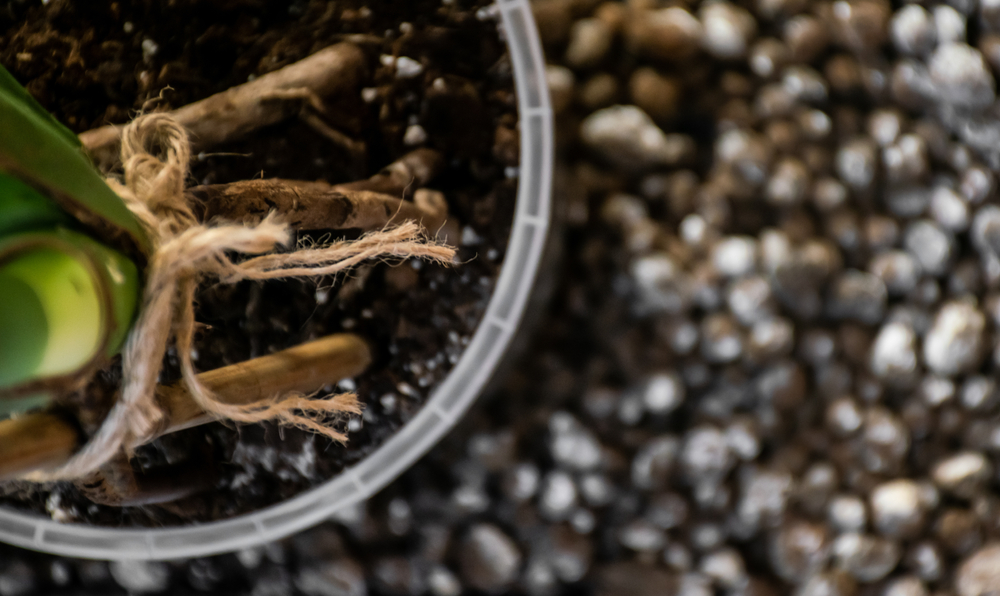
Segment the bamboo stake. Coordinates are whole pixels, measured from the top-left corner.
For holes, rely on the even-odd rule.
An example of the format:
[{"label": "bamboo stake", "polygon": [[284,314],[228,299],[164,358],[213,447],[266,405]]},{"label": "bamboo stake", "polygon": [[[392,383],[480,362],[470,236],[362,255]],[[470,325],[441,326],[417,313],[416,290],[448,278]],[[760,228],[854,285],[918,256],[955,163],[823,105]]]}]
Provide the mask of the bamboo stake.
[{"label": "bamboo stake", "polygon": [[[356,376],[365,370],[371,361],[371,351],[364,339],[352,334],[336,334],[269,355],[199,374],[199,380],[223,402],[231,404],[249,404],[268,399],[278,394],[291,392],[310,393],[346,378]],[[83,440],[76,428],[57,416],[42,412],[0,421],[0,481],[13,479],[36,470],[52,468],[67,462]],[[211,418],[203,413],[182,386],[177,384],[161,388],[160,399],[167,422],[162,435],[210,422]]]},{"label": "bamboo stake", "polygon": [[[365,75],[366,67],[364,53],[352,43],[341,43],[323,49],[302,60],[248,82],[172,111],[171,115],[190,132],[193,152],[229,140],[234,140],[262,127],[274,124],[299,113],[305,104],[321,113],[325,112],[323,100],[335,95],[356,94]],[[109,170],[118,162],[120,141],[123,125],[108,125],[80,134],[81,142],[102,170]]]}]

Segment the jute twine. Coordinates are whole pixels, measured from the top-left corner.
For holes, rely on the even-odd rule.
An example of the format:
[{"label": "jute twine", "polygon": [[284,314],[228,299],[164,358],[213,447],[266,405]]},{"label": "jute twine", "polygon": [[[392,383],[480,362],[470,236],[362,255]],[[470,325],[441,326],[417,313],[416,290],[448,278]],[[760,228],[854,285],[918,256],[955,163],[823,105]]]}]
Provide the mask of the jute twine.
[{"label": "jute twine", "polygon": [[[124,168],[124,184],[114,180],[108,182],[142,223],[153,242],[138,318],[125,343],[122,360],[123,380],[120,395],[100,428],[71,460],[55,470],[32,474],[25,479],[36,482],[77,479],[90,475],[123,451],[152,440],[167,424],[156,398],[156,385],[166,351],[173,337],[185,387],[201,408],[218,419],[250,424],[268,420],[313,431],[343,442],[345,437],[324,422],[330,414],[360,412],[355,394],[343,394],[314,399],[300,395],[284,395],[251,405],[224,404],[200,383],[190,355],[194,329],[194,295],[199,282],[210,276],[223,283],[293,277],[316,277],[337,274],[369,259],[418,257],[442,263],[450,262],[455,250],[426,240],[418,224],[412,222],[366,235],[357,240],[286,253],[266,254],[293,241],[294,235],[275,213],[256,225],[219,222],[208,225],[198,221],[184,195],[190,153],[187,131],[167,114],[149,114],[136,119],[123,130],[121,155]],[[226,254],[261,255],[234,263]]]}]

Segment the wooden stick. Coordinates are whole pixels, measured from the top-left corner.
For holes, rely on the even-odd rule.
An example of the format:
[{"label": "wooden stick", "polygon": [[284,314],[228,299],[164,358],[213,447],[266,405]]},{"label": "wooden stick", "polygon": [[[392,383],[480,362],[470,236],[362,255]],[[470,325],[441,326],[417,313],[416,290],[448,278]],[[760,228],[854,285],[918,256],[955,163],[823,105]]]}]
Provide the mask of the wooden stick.
[{"label": "wooden stick", "polygon": [[34,413],[0,421],[0,480],[8,480],[38,469],[46,469],[55,467],[68,460],[80,445],[80,438],[77,429],[58,416],[47,413]]},{"label": "wooden stick", "polygon": [[[199,374],[199,380],[225,403],[246,404],[268,399],[278,394],[292,392],[311,393],[325,386],[361,374],[371,362],[371,352],[366,342],[354,334],[336,334],[269,355]],[[14,479],[35,470],[52,468],[67,462],[83,440],[77,429],[53,414],[41,412],[0,421],[0,481]],[[168,423],[161,435],[206,423],[213,420],[203,413],[182,386],[177,384],[161,388],[160,399]]]},{"label": "wooden stick", "polygon": [[[336,95],[357,94],[366,75],[366,60],[361,49],[350,43],[341,43],[325,48],[302,60],[249,82],[229,89],[170,112],[190,133],[193,153],[210,146],[242,137],[262,127],[274,124],[299,113],[303,105],[308,105],[320,112],[324,112],[323,99]],[[80,141],[102,170],[110,170],[119,161],[120,139],[124,125],[109,125],[81,133]]]},{"label": "wooden stick", "polygon": [[[366,342],[355,334],[335,334],[272,354],[199,374],[198,378],[205,387],[214,393],[221,402],[234,405],[253,404],[287,392],[311,393],[327,385],[361,374],[371,362],[371,352]],[[213,419],[203,413],[181,384],[163,387],[159,394],[159,399],[169,423],[162,434],[167,434],[209,422]]]}]

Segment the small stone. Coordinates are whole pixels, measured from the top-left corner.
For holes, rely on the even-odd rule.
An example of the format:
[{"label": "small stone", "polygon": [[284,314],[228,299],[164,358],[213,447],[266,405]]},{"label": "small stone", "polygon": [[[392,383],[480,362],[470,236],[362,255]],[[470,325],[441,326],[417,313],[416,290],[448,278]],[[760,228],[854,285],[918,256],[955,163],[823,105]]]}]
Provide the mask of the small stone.
[{"label": "small stone", "polygon": [[746,585],[749,582],[743,557],[734,548],[723,548],[705,554],[700,561],[699,568],[700,573],[708,578],[721,588],[729,590],[736,590]]},{"label": "small stone", "polygon": [[619,105],[600,110],[587,117],[581,125],[580,133],[582,141],[590,148],[621,167],[630,168],[664,165],[676,165],[689,156],[694,151],[694,144],[690,137],[680,134],[665,134],[647,114],[637,107]]},{"label": "small stone", "polygon": [[905,559],[906,564],[917,576],[926,581],[937,581],[942,575],[944,568],[944,561],[941,553],[938,547],[935,543],[928,541],[924,541],[913,545],[907,553]]},{"label": "small stone", "polygon": [[743,351],[743,339],[741,331],[735,320],[730,315],[718,313],[707,317],[703,320],[701,330],[701,353],[706,360],[712,363],[722,363],[735,361],[740,357]]},{"label": "small stone", "polygon": [[582,85],[577,85],[577,101],[589,112],[610,106],[618,101],[620,90],[618,79],[609,73],[600,72],[588,78]]},{"label": "small stone", "polygon": [[510,586],[517,578],[521,568],[522,556],[515,542],[494,524],[480,523],[470,528],[462,543],[462,547],[459,551],[459,561],[463,580],[472,587],[486,591],[500,591]]},{"label": "small stone", "polygon": [[763,79],[768,79],[776,76],[789,60],[789,50],[787,46],[777,39],[768,37],[758,40],[750,50],[748,60],[749,67],[757,76]]},{"label": "small stone", "polygon": [[[2,572],[0,572],[0,593],[4,596],[27,596],[35,592],[37,584],[35,573],[29,565],[22,561],[18,560],[12,562],[6,563]],[[163,591],[158,589],[148,591]]]},{"label": "small stone", "polygon": [[843,569],[860,582],[868,583],[880,580],[888,575],[897,565],[901,557],[901,551],[897,542],[866,534],[848,533],[838,536],[833,545],[833,553],[839,567]]},{"label": "small stone", "polygon": [[944,545],[953,554],[963,556],[968,554],[980,546],[982,542],[982,530],[980,522],[976,514],[971,510],[952,507],[947,509],[939,515],[934,530],[940,544]]},{"label": "small stone", "polygon": [[783,30],[783,39],[789,50],[792,59],[803,64],[810,63],[828,47],[830,39],[828,28],[823,21],[811,15],[805,14],[799,14],[789,19],[785,24]]},{"label": "small stone", "polygon": [[883,592],[883,596],[929,596],[927,589],[921,580],[915,577],[909,576],[905,576],[890,581]]},{"label": "small stone", "polygon": [[979,411],[988,410],[995,406],[1000,398],[997,393],[997,387],[996,383],[992,378],[979,375],[967,376],[963,383],[959,392],[959,401],[966,410],[973,411]]},{"label": "small stone", "polygon": [[793,480],[790,474],[782,471],[752,469],[741,481],[741,496],[736,509],[741,524],[754,531],[762,525],[770,526],[781,520],[787,506],[793,487]]},{"label": "small stone", "polygon": [[809,172],[804,164],[799,160],[793,157],[787,157],[778,162],[765,188],[765,195],[769,202],[775,205],[785,207],[800,204],[804,199],[810,183]]},{"label": "small stone", "polygon": [[828,212],[843,206],[847,201],[849,192],[846,187],[837,179],[826,177],[816,181],[813,188],[812,201],[821,212]]},{"label": "small stone", "polygon": [[638,299],[637,308],[642,313],[665,313],[674,314],[682,312],[690,305],[692,289],[690,280],[668,254],[655,252],[635,258],[629,270],[635,285]]},{"label": "small stone", "polygon": [[132,560],[110,562],[110,571],[112,576],[120,586],[132,593],[153,593],[165,591],[169,584],[170,574],[169,569],[164,563],[152,561]]},{"label": "small stone", "polygon": [[676,116],[681,98],[681,87],[678,81],[662,75],[653,68],[643,67],[635,70],[629,80],[629,93],[633,103],[657,121],[669,121]]},{"label": "small stone", "polygon": [[922,138],[914,134],[903,134],[892,144],[884,148],[882,152],[882,160],[886,178],[890,183],[898,185],[919,184],[927,175],[929,171],[929,164],[926,146]]},{"label": "small stone", "polygon": [[572,102],[575,83],[575,78],[573,72],[569,69],[565,67],[557,65],[548,65],[546,68],[546,81],[548,86],[553,109],[556,113],[560,113],[566,110]]},{"label": "small stone", "polygon": [[627,524],[619,531],[618,536],[620,543],[627,548],[639,552],[655,552],[661,550],[666,544],[666,536],[663,531],[646,520],[640,519]]},{"label": "small stone", "polygon": [[427,140],[428,136],[424,128],[418,124],[413,124],[406,128],[403,139],[403,143],[408,146],[416,146],[424,144]]},{"label": "small stone", "polygon": [[879,278],[884,284],[889,295],[894,297],[906,295],[916,287],[921,275],[921,268],[916,259],[909,253],[898,250],[890,250],[876,254],[869,263],[869,272]]},{"label": "small stone", "polygon": [[647,412],[656,415],[668,414],[676,409],[683,403],[685,396],[685,388],[682,380],[676,372],[664,372],[650,376],[643,390],[643,401]]},{"label": "small stone", "polygon": [[830,500],[828,507],[828,517],[832,526],[841,532],[856,532],[863,531],[867,523],[867,511],[864,501],[856,495],[837,495]]},{"label": "small stone", "polygon": [[551,417],[549,423],[550,438],[549,443],[550,454],[557,465],[575,471],[588,471],[596,468],[602,463],[602,454],[601,445],[597,438],[584,426],[570,414],[566,412],[556,412]]},{"label": "small stone", "polygon": [[855,270],[848,270],[834,280],[829,294],[827,312],[832,318],[854,320],[868,324],[874,324],[882,319],[887,301],[887,291],[885,286],[879,278],[871,274]]},{"label": "small stone", "polygon": [[680,449],[680,444],[676,437],[665,435],[653,439],[644,445],[636,454],[632,462],[631,473],[632,483],[638,488],[644,490],[656,490],[666,487],[667,485]]},{"label": "small stone", "polygon": [[871,370],[878,377],[896,386],[905,386],[916,380],[916,375],[918,368],[916,348],[917,337],[912,328],[900,321],[882,326],[871,348]]},{"label": "small stone", "polygon": [[955,578],[955,586],[958,596],[993,596],[1000,585],[1000,543],[993,542],[984,546],[962,562],[958,568]]},{"label": "small stone", "polygon": [[868,137],[855,139],[842,146],[836,153],[836,168],[840,179],[853,189],[862,191],[870,188],[876,176],[878,165],[878,154],[874,145]]},{"label": "small stone", "polygon": [[898,10],[892,18],[890,26],[890,35],[895,48],[901,53],[912,56],[923,56],[930,53],[934,49],[937,39],[937,34],[934,21],[930,13],[924,8],[917,4],[907,4]]},{"label": "small stone", "polygon": [[995,85],[993,77],[982,55],[979,51],[963,43],[944,43],[936,49],[928,62],[930,77],[935,86],[937,95],[943,102],[957,107],[978,109],[991,105],[995,98]]},{"label": "small stone", "polygon": [[577,490],[572,478],[568,473],[556,470],[548,473],[544,478],[539,499],[539,508],[543,515],[552,520],[562,520],[567,518],[570,514],[577,501]]},{"label": "small stone", "polygon": [[875,487],[870,496],[870,504],[873,522],[877,530],[885,536],[902,538],[917,535],[924,522],[924,508],[921,501],[920,488],[915,481],[907,479],[896,479],[881,484]]},{"label": "small stone", "polygon": [[590,68],[599,64],[609,52],[614,38],[614,32],[604,21],[594,18],[585,18],[575,22],[571,28],[569,44],[566,51],[565,60],[568,65],[575,68]]},{"label": "small stone", "polygon": [[824,525],[795,520],[784,523],[778,531],[771,537],[768,552],[768,559],[774,572],[781,578],[793,583],[801,582],[824,566],[830,554],[827,532]]},{"label": "small stone", "polygon": [[324,561],[317,565],[304,567],[299,570],[295,583],[297,589],[308,596],[367,596],[368,592],[365,577],[365,568],[353,559],[339,556],[331,561]]},{"label": "small stone", "polygon": [[591,565],[593,557],[593,544],[586,536],[582,536],[565,525],[558,525],[550,528],[546,535],[544,544],[545,558],[558,579],[564,583],[574,583],[580,581],[587,573]]},{"label": "small stone", "polygon": [[727,426],[725,431],[728,445],[731,451],[743,461],[751,461],[757,458],[761,451],[761,442],[752,419],[744,418],[735,420]]},{"label": "small stone", "polygon": [[750,273],[755,269],[757,254],[757,243],[755,239],[748,236],[729,236],[719,241],[714,247],[712,253],[712,263],[714,268],[719,274],[729,277],[739,277]]},{"label": "small stone", "polygon": [[690,58],[702,45],[703,29],[702,24],[688,11],[679,7],[672,7],[658,10],[635,11],[633,17],[629,20],[627,33],[628,43],[637,53],[651,58],[675,62]]},{"label": "small stone", "polygon": [[931,477],[936,485],[943,490],[964,498],[970,498],[980,491],[992,476],[992,467],[987,459],[981,452],[961,452],[935,463],[931,471]]},{"label": "small stone", "polygon": [[699,573],[686,573],[681,578],[680,583],[675,593],[676,596],[713,596],[714,594],[709,578]]},{"label": "small stone", "polygon": [[910,438],[908,429],[901,419],[894,413],[883,407],[872,407],[866,413],[860,443],[856,445],[863,465],[870,471],[882,473],[896,471],[902,463],[910,445]]},{"label": "small stone", "polygon": [[659,493],[650,498],[645,514],[646,519],[656,526],[664,530],[670,530],[679,527],[687,521],[690,508],[686,500],[677,493],[668,492],[666,493]]},{"label": "small stone", "polygon": [[685,473],[693,480],[698,483],[707,482],[711,483],[720,481],[729,471],[735,462],[728,446],[724,432],[715,427],[709,426],[700,426],[686,433],[680,455],[680,462]]},{"label": "small stone", "polygon": [[850,436],[859,430],[862,426],[864,420],[862,412],[855,400],[849,397],[842,397],[831,402],[827,409],[826,416],[826,423],[828,428],[836,435],[842,437]]},{"label": "small stone", "polygon": [[426,582],[431,596],[460,596],[462,589],[460,581],[448,568],[441,565],[435,565],[427,574]]},{"label": "small stone", "polygon": [[970,219],[968,205],[958,193],[946,186],[937,186],[932,193],[929,206],[929,213],[940,226],[953,232],[963,232],[969,227]]},{"label": "small stone", "polygon": [[922,186],[906,185],[892,185],[885,193],[885,202],[890,213],[900,219],[911,219],[924,214],[930,201],[931,190]]},{"label": "small stone", "polygon": [[727,294],[727,302],[729,309],[743,325],[750,326],[759,321],[772,318],[775,313],[770,284],[761,276],[749,276],[735,281],[729,288]]},{"label": "small stone", "polygon": [[919,263],[923,271],[931,275],[938,276],[947,274],[954,250],[954,241],[951,236],[939,227],[936,223],[926,220],[919,220],[908,225],[904,237],[904,247]]},{"label": "small stone", "polygon": [[979,209],[974,216],[971,228],[971,237],[974,245],[983,256],[994,255],[1000,255],[1000,207],[993,205],[986,205]]},{"label": "small stone", "polygon": [[[871,113],[868,118],[867,127],[868,134],[876,141],[879,146],[884,147],[892,145],[897,139],[901,133],[903,125],[902,116],[898,111],[890,109],[880,109]],[[920,7],[916,5],[908,5],[913,6]]]},{"label": "small stone", "polygon": [[844,572],[837,570],[821,572],[811,576],[803,583],[799,585],[798,589],[794,592],[794,596],[855,596],[857,589],[855,580]]},{"label": "small stone", "polygon": [[771,317],[754,323],[747,339],[747,353],[752,361],[760,363],[789,355],[794,348],[795,336],[794,326],[791,321],[783,317]]},{"label": "small stone", "polygon": [[756,33],[756,21],[750,13],[742,8],[724,1],[714,0],[703,5],[699,12],[703,30],[702,44],[708,53],[720,59],[727,60],[736,59],[744,57]]},{"label": "small stone", "polygon": [[825,81],[820,73],[811,68],[799,65],[787,67],[783,73],[781,84],[787,93],[798,102],[807,103],[818,103],[825,102],[828,94]]},{"label": "small stone", "polygon": [[886,40],[890,13],[889,3],[875,0],[858,0],[851,2],[840,0],[832,4],[832,14],[835,33],[839,39],[853,51],[864,54],[877,51],[877,48]]},{"label": "small stone", "polygon": [[924,341],[923,354],[925,363],[934,372],[943,376],[950,376],[973,370],[980,364],[984,355],[984,336],[986,323],[985,316],[975,307],[963,302],[949,302],[942,306],[936,315],[933,324]]},{"label": "small stone", "polygon": [[615,486],[610,482],[606,476],[598,474],[587,474],[580,481],[580,493],[588,506],[595,507],[602,507],[608,505],[615,499],[617,491]]},{"label": "small stone", "polygon": [[732,167],[732,171],[743,181],[754,187],[763,184],[766,180],[774,149],[767,138],[763,135],[746,129],[731,129],[719,135],[715,143],[714,151],[717,160]]},{"label": "small stone", "polygon": [[939,5],[934,7],[934,22],[937,35],[937,44],[945,44],[965,41],[966,37],[966,21],[965,16],[960,13],[951,6],[945,5]]}]

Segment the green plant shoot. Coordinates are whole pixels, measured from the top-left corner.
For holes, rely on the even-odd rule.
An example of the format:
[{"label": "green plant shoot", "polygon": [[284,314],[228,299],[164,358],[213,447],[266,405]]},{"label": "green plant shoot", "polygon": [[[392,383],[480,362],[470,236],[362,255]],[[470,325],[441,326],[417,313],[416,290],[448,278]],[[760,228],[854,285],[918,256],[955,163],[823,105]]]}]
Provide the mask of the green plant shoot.
[{"label": "green plant shoot", "polygon": [[78,139],[42,108],[6,71],[0,66],[0,414],[8,414],[43,405],[58,395],[75,389],[120,349],[136,311],[140,287],[140,267],[150,243],[137,220],[101,177],[81,148]]}]

